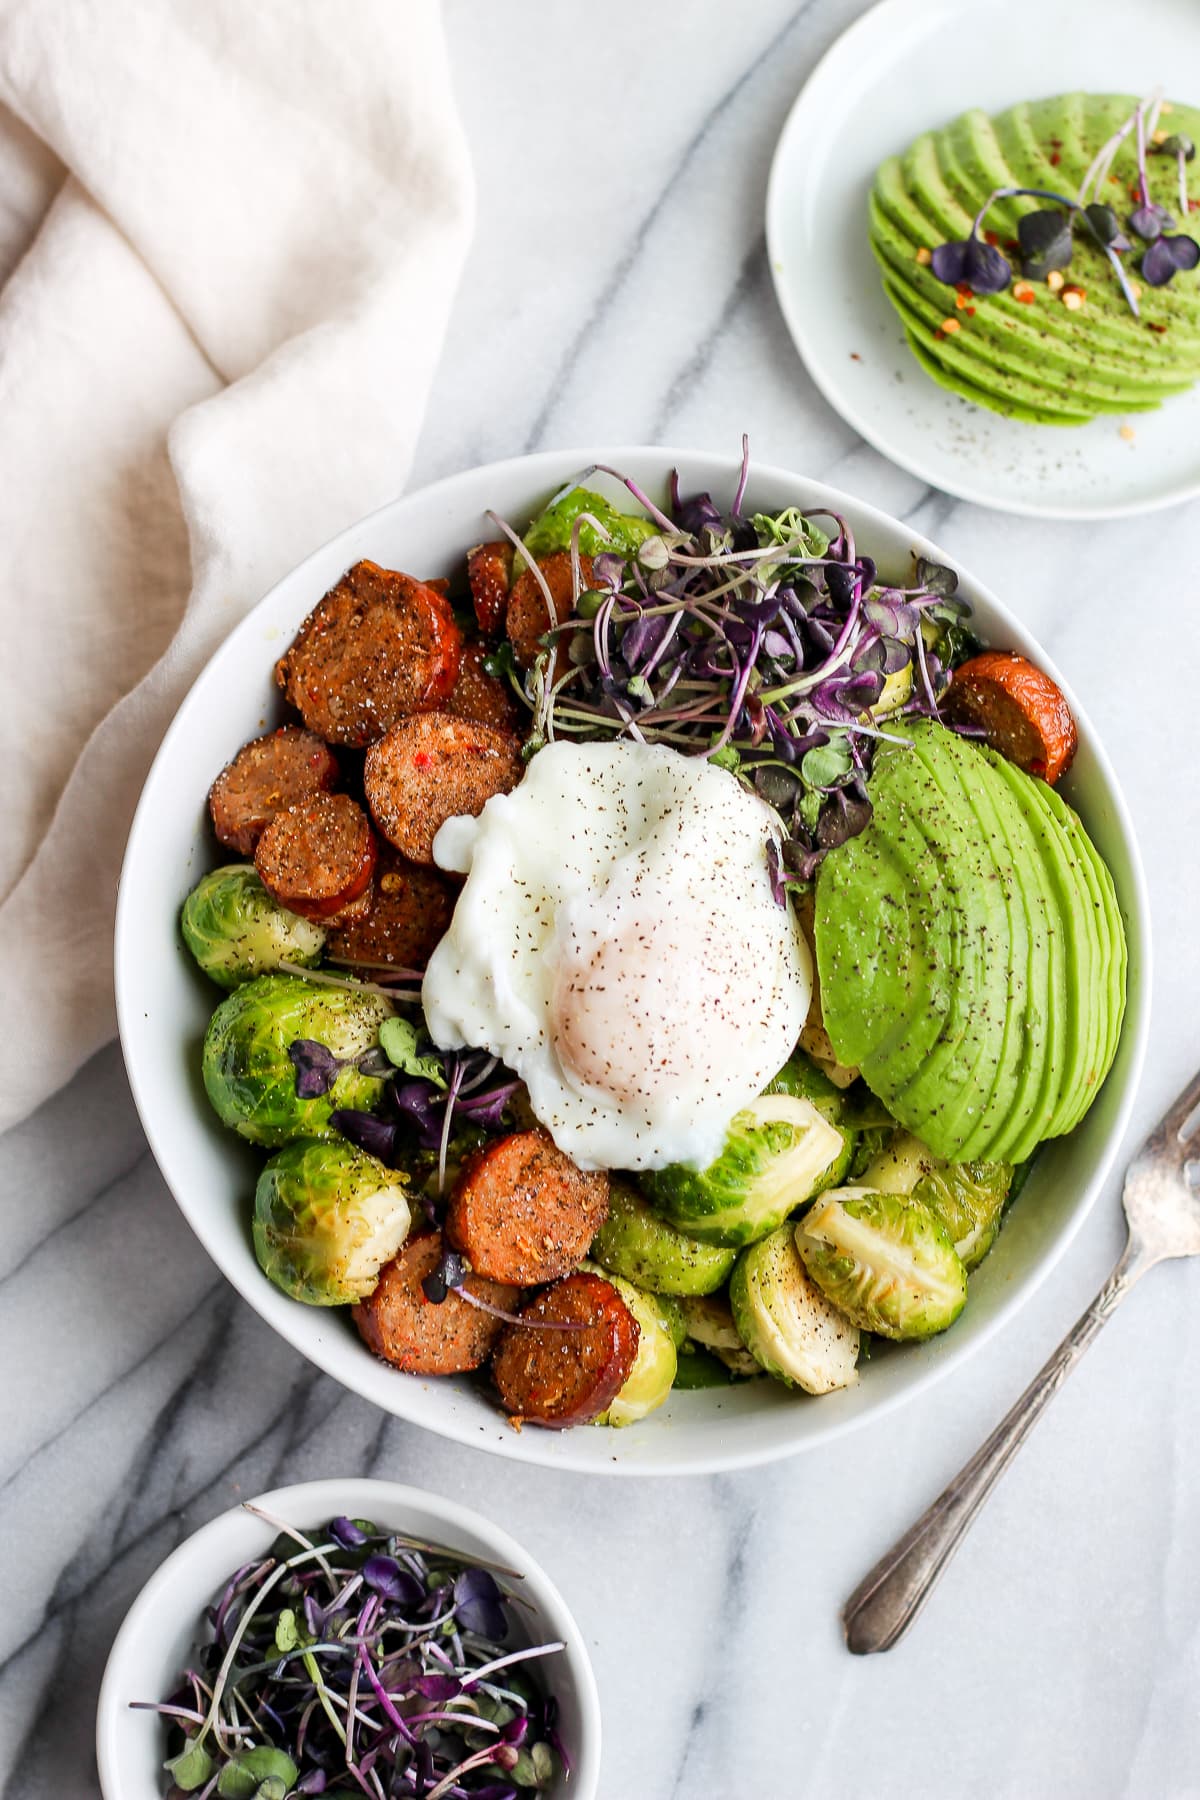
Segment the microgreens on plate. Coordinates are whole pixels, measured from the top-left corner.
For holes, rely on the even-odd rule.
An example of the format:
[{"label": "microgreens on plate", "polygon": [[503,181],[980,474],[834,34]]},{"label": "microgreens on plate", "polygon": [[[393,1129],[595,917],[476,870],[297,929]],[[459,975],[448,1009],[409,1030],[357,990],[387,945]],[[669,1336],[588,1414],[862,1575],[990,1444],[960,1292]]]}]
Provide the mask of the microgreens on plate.
[{"label": "microgreens on plate", "polygon": [[[1140,317],[1136,292],[1130,281],[1122,257],[1133,249],[1131,237],[1144,243],[1138,270],[1149,287],[1165,287],[1177,273],[1194,269],[1200,261],[1200,243],[1188,235],[1176,232],[1176,219],[1150,195],[1149,156],[1168,156],[1177,164],[1179,208],[1185,219],[1189,209],[1185,166],[1195,158],[1195,144],[1183,133],[1152,142],[1162,103],[1160,94],[1143,99],[1095,156],[1074,198],[1045,188],[1005,186],[992,191],[974,219],[967,239],[942,244],[933,249],[929,265],[936,278],[950,287],[968,286],[980,298],[1005,292],[1013,280],[1013,267],[1003,251],[981,235],[986,217],[999,201],[1021,198],[1044,200],[1048,205],[1025,213],[1016,224],[1022,275],[1029,281],[1069,268],[1078,238],[1086,239],[1106,257],[1133,316]],[[1119,151],[1132,133],[1136,139],[1138,176],[1136,202],[1127,219],[1128,237],[1114,209],[1097,198]]]}]

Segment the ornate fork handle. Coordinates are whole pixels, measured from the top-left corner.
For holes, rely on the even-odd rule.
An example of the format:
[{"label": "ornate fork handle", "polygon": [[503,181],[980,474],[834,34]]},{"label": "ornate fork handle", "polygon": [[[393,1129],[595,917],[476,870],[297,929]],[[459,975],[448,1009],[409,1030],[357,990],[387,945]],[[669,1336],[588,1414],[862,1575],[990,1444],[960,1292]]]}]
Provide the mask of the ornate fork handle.
[{"label": "ornate fork handle", "polygon": [[843,1616],[848,1648],[857,1655],[889,1650],[914,1621],[983,1504],[1048,1403],[1149,1263],[1141,1258],[1130,1241],[1105,1285],[988,1439],[916,1523],[873,1568],[847,1601]]}]

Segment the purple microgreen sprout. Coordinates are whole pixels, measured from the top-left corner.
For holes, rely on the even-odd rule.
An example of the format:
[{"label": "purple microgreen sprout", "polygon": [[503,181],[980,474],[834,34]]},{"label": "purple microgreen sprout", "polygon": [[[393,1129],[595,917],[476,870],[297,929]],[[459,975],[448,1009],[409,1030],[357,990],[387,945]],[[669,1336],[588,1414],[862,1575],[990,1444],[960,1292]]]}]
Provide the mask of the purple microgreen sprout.
[{"label": "purple microgreen sprout", "polygon": [[1177,272],[1191,272],[1200,262],[1200,244],[1188,235],[1162,235],[1147,247],[1141,259],[1140,272],[1149,286],[1157,288],[1167,285]]}]

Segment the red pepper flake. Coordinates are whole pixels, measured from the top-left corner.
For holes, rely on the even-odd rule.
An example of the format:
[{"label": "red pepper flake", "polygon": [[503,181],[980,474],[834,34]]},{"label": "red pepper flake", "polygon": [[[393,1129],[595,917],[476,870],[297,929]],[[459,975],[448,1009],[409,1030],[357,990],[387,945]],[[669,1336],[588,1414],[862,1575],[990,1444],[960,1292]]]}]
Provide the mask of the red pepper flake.
[{"label": "red pepper flake", "polygon": [[413,757],[413,763],[416,768],[425,769],[429,767],[431,763],[431,758],[428,752],[422,751],[417,751]]},{"label": "red pepper flake", "polygon": [[1149,329],[1161,335],[1166,333],[1168,328],[1166,324],[1147,322]]},{"label": "red pepper flake", "polygon": [[1054,167],[1058,167],[1062,161],[1061,153],[1056,149],[1049,158],[1050,165]]},{"label": "red pepper flake", "polygon": [[1188,212],[1200,212],[1200,199],[1192,198],[1188,198]]},{"label": "red pepper flake", "polygon": [[1018,302],[1026,305],[1035,303],[1036,294],[1034,287],[1028,281],[1019,281],[1012,287],[1012,297]]},{"label": "red pepper flake", "polygon": [[1019,240],[1015,238],[1009,238],[1004,241],[1004,249],[1010,252],[1018,252],[1021,248]]},{"label": "red pepper flake", "polygon": [[934,337],[936,341],[944,341],[946,336],[945,331],[939,328],[934,331]]},{"label": "red pepper flake", "polygon": [[967,316],[974,317],[976,313],[976,307],[968,305],[965,309]]},{"label": "red pepper flake", "polygon": [[956,292],[958,296],[964,299],[969,299],[974,298],[974,291],[968,283],[963,282],[956,285]]},{"label": "red pepper flake", "polygon": [[985,230],[984,235],[985,241],[990,245],[994,247],[998,246],[1000,240],[997,232],[993,230]]}]

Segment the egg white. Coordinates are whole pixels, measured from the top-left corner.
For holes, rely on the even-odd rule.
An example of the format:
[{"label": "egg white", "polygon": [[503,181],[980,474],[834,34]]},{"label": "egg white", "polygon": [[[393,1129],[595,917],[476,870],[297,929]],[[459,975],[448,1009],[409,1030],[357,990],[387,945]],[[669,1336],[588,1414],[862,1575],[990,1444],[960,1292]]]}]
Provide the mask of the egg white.
[{"label": "egg white", "polygon": [[730,772],[663,746],[627,742],[577,744],[559,741],[537,753],[517,790],[490,799],[480,816],[448,820],[434,842],[438,865],[467,876],[449,931],[431,956],[421,992],[428,1028],[439,1047],[483,1046],[524,1079],[535,1116],[580,1167],[640,1169],[681,1162],[702,1168],[719,1154],[732,1115],[754,1098],[790,1056],[805,1020],[812,991],[812,961],[791,909],[775,900],[766,856],[775,818]]}]

